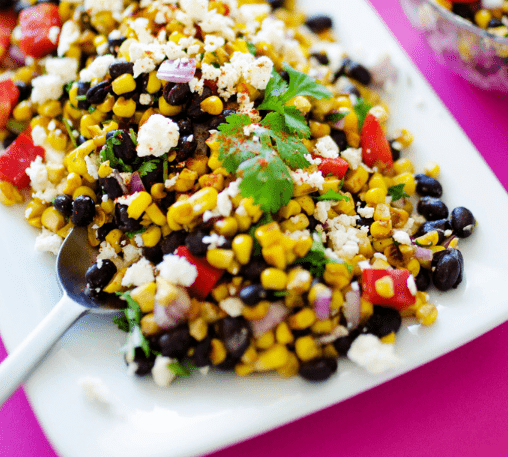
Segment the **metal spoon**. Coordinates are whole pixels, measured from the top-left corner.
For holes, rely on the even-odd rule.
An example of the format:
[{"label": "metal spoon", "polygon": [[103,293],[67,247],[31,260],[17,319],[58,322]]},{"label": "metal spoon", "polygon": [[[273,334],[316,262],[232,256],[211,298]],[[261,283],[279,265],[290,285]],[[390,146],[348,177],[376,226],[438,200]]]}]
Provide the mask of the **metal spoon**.
[{"label": "metal spoon", "polygon": [[61,246],[56,262],[57,276],[64,295],[51,311],[30,334],[0,365],[0,409],[3,404],[38,365],[56,342],[79,318],[90,312],[101,314],[118,313],[122,303],[114,297],[107,294],[110,298],[102,302],[93,301],[84,293],[86,269],[96,261],[97,250],[91,247],[87,240],[87,227],[74,227]]}]

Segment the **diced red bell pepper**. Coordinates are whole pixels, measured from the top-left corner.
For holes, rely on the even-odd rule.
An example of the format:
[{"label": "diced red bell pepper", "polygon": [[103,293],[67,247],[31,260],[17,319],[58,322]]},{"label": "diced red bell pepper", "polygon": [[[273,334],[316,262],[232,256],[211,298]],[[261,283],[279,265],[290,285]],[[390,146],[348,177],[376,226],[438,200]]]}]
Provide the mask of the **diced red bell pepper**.
[{"label": "diced red bell pepper", "polygon": [[16,140],[4,151],[0,153],[0,180],[8,181],[20,189],[28,186],[31,180],[26,173],[26,170],[37,156],[45,157],[45,152],[43,148],[34,145],[31,135],[31,129],[28,128],[16,138]]},{"label": "diced red bell pepper", "polygon": [[12,32],[15,27],[17,22],[17,18],[16,14],[12,11],[0,11],[0,60],[6,54],[8,49],[10,45],[10,41]]},{"label": "diced red bell pepper", "polygon": [[360,145],[362,149],[362,157],[365,164],[370,167],[382,165],[382,166],[390,168],[393,166],[393,158],[390,146],[386,137],[386,135],[376,117],[369,113],[366,117],[361,130]]},{"label": "diced red bell pepper", "polygon": [[328,158],[318,157],[322,161],[318,166],[318,171],[321,171],[322,175],[325,176],[331,174],[335,176],[339,179],[343,178],[349,166],[348,162],[343,159],[339,157],[335,158]]},{"label": "diced red bell pepper", "polygon": [[19,90],[12,80],[8,79],[0,82],[0,129],[5,127],[10,116],[12,110],[16,104],[18,100],[19,96]]},{"label": "diced red bell pepper", "polygon": [[[413,278],[408,270],[400,269],[377,269],[367,268],[362,271],[362,297],[374,304],[386,306],[401,310],[415,304],[417,296],[412,294],[416,289]],[[392,279],[394,294],[392,297],[382,297],[376,290],[376,281],[386,276]],[[414,288],[408,285],[408,281],[413,282]]]},{"label": "diced red bell pepper", "polygon": [[188,289],[190,292],[203,299],[207,296],[224,273],[224,270],[218,269],[210,265],[205,258],[200,258],[195,256],[184,246],[179,246],[176,251],[176,255],[183,257],[197,268],[197,277],[195,281]]},{"label": "diced red bell pepper", "polygon": [[50,34],[51,27],[61,27],[62,23],[59,15],[58,6],[52,3],[41,3],[25,9],[20,13],[19,18],[21,36],[19,44],[22,51],[27,55],[36,58],[41,58],[57,49],[58,41],[51,39]]}]

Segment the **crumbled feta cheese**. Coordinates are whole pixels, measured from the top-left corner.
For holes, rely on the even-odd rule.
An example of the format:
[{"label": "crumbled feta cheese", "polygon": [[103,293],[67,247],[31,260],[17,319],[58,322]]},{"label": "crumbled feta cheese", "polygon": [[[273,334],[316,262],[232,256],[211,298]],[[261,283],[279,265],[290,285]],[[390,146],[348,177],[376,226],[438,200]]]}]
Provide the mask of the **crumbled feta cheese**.
[{"label": "crumbled feta cheese", "polygon": [[261,90],[265,89],[271,77],[273,66],[273,61],[266,56],[262,56],[254,61],[249,67],[246,73],[243,74],[247,82],[257,89]]},{"label": "crumbled feta cheese", "polygon": [[96,157],[92,156],[85,156],[85,158],[84,159],[87,167],[87,171],[95,180],[99,179],[98,171],[98,167],[96,163]]},{"label": "crumbled feta cheese", "polygon": [[52,74],[48,74],[37,77],[32,80],[32,89],[31,98],[34,103],[42,104],[49,100],[57,100],[63,95],[63,85],[64,85],[60,76]]},{"label": "crumbled feta cheese", "polygon": [[230,215],[233,208],[233,206],[226,189],[218,194],[217,201],[217,209],[220,215],[227,217]]},{"label": "crumbled feta cheese", "polygon": [[242,315],[242,311],[244,307],[242,300],[236,297],[229,297],[219,302],[219,307],[229,315],[233,317],[238,317]]},{"label": "crumbled feta cheese", "polygon": [[57,56],[62,57],[70,48],[70,46],[78,40],[80,36],[80,28],[78,24],[71,20],[69,20],[64,23],[60,32],[59,42],[58,40]]},{"label": "crumbled feta cheese", "polygon": [[381,373],[400,365],[401,361],[394,353],[394,348],[393,344],[386,344],[381,342],[379,338],[372,334],[360,334],[353,342],[347,354],[348,358],[371,373]]},{"label": "crumbled feta cheese", "polygon": [[137,156],[142,157],[152,155],[158,157],[169,151],[173,147],[177,147],[179,136],[179,129],[178,125],[170,119],[160,114],[154,114],[140,127],[138,135]]},{"label": "crumbled feta cheese", "polygon": [[374,214],[375,208],[373,207],[365,206],[365,207],[357,209],[357,212],[361,217],[366,218],[372,218]]},{"label": "crumbled feta cheese", "polygon": [[158,355],[155,360],[154,366],[153,366],[151,371],[154,382],[160,387],[165,387],[169,386],[171,382],[175,379],[176,373],[169,368],[169,364],[178,362],[178,360],[171,358]]},{"label": "crumbled feta cheese", "polygon": [[225,41],[224,38],[212,34],[208,34],[205,38],[205,46],[204,48],[206,52],[213,52],[225,45]]},{"label": "crumbled feta cheese", "polygon": [[206,12],[205,17],[198,24],[205,33],[212,33],[214,32],[222,36],[226,39],[231,40],[235,40],[235,33],[231,28],[234,24],[233,20],[230,18],[217,13],[215,9]]},{"label": "crumbled feta cheese", "polygon": [[410,237],[407,232],[400,230],[398,230],[393,233],[393,238],[395,242],[405,245],[409,245],[409,247],[412,243]]},{"label": "crumbled feta cheese", "polygon": [[184,258],[173,254],[167,254],[163,256],[163,261],[156,266],[159,272],[159,276],[174,284],[189,287],[194,283],[197,277],[197,269],[195,265],[193,265]]},{"label": "crumbled feta cheese", "polygon": [[362,162],[362,149],[360,148],[349,148],[341,152],[341,157],[348,162],[350,166],[352,169],[356,169]]},{"label": "crumbled feta cheese", "polygon": [[84,82],[91,82],[94,78],[100,79],[104,78],[108,71],[110,65],[116,61],[115,57],[110,54],[105,55],[96,57],[92,63],[88,67],[84,69],[80,72],[80,80]]},{"label": "crumbled feta cheese", "polygon": [[43,228],[41,233],[36,237],[35,244],[35,250],[42,252],[50,252],[57,255],[63,241],[62,237],[52,232],[45,228]]},{"label": "crumbled feta cheese", "polygon": [[334,203],[335,202],[324,200],[326,201],[320,201],[316,204],[313,216],[319,221],[319,222],[324,223],[328,220],[328,212],[331,208],[331,207]]},{"label": "crumbled feta cheese", "polygon": [[300,185],[304,183],[322,190],[325,181],[322,172],[318,171],[311,173],[306,172],[300,169],[294,171],[290,171],[292,178],[295,183]]},{"label": "crumbled feta cheese", "polygon": [[48,38],[53,44],[57,44],[60,31],[60,27],[56,26],[54,26],[50,28],[48,32]]},{"label": "crumbled feta cheese", "polygon": [[141,248],[136,247],[131,244],[128,244],[122,248],[124,262],[130,265],[131,264],[136,261],[141,257],[142,253],[142,252]]},{"label": "crumbled feta cheese", "polygon": [[150,95],[148,94],[141,94],[139,100],[140,104],[143,105],[149,105],[152,103],[152,99]]},{"label": "crumbled feta cheese", "polygon": [[215,249],[221,246],[226,243],[226,238],[223,236],[216,233],[211,233],[211,234],[202,238],[202,242],[205,244],[209,245],[207,249]]},{"label": "crumbled feta cheese", "polygon": [[407,284],[407,286],[410,292],[413,296],[416,296],[417,292],[417,287],[416,285],[414,276],[411,274],[408,278],[406,282]]},{"label": "crumbled feta cheese", "polygon": [[155,280],[152,264],[145,258],[140,259],[140,260],[128,267],[122,280],[121,285],[127,287],[132,285],[135,286],[140,286]]},{"label": "crumbled feta cheese", "polygon": [[335,158],[339,156],[339,149],[337,145],[330,135],[326,135],[326,136],[319,138],[315,146],[314,153],[322,157],[329,158]]},{"label": "crumbled feta cheese", "polygon": [[92,402],[99,406],[108,408],[112,406],[112,395],[110,390],[103,380],[101,378],[92,376],[85,376],[78,379],[78,383],[82,389],[86,397]]},{"label": "crumbled feta cheese", "polygon": [[84,0],[84,8],[90,15],[94,15],[98,13],[103,11],[107,11],[118,14],[122,12],[124,8],[124,4],[123,0]]}]

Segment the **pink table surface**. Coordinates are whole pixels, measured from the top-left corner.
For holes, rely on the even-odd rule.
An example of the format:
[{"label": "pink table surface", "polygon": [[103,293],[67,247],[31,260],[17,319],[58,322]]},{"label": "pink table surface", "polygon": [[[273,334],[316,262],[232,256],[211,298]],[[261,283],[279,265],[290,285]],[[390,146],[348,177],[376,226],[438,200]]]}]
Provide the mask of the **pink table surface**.
[{"label": "pink table surface", "polygon": [[[366,456],[390,457],[439,455],[450,457],[507,456],[508,450],[508,322],[462,347],[405,375],[346,401],[262,435],[215,453],[209,457],[248,457],[289,455],[296,457]],[[480,91],[436,64],[426,44],[410,26],[397,1],[371,0],[373,5],[412,59],[430,83],[503,184],[508,189],[508,97]],[[23,391],[19,390],[0,411],[0,457],[53,457],[57,455],[41,429]],[[490,198],[482,194],[481,183],[475,183],[473,170],[469,183],[478,187],[478,198]],[[0,361],[7,355],[0,341]]]}]

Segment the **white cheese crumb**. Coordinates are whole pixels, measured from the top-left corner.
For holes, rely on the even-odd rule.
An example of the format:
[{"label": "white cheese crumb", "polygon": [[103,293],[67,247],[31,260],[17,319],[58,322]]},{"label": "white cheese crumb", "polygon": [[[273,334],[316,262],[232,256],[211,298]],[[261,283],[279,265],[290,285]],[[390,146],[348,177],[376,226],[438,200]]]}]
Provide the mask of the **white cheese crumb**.
[{"label": "white cheese crumb", "polygon": [[139,100],[140,104],[143,105],[149,105],[152,103],[152,99],[150,95],[148,94],[141,94]]},{"label": "white cheese crumb", "polygon": [[401,230],[398,230],[393,233],[393,238],[396,242],[405,245],[409,245],[410,247],[411,243],[412,245],[410,237],[406,232]]},{"label": "white cheese crumb", "polygon": [[41,233],[37,237],[35,241],[35,250],[42,252],[50,252],[57,255],[63,241],[62,237],[52,232],[45,228],[43,228]]},{"label": "white cheese crumb", "polygon": [[138,261],[130,266],[126,271],[124,276],[122,279],[121,285],[127,287],[132,285],[135,286],[140,286],[155,280],[152,264],[145,258],[143,258]]},{"label": "white cheese crumb", "polygon": [[314,153],[322,157],[329,158],[334,158],[338,157],[339,153],[339,149],[337,145],[330,135],[328,135],[318,139],[315,146]]},{"label": "white cheese crumb", "polygon": [[60,31],[60,27],[56,26],[54,26],[50,28],[48,32],[48,38],[53,44],[57,44]]},{"label": "white cheese crumb", "polygon": [[154,114],[140,127],[138,135],[137,156],[142,157],[152,155],[159,157],[170,150],[173,147],[177,147],[179,136],[179,128],[177,124],[170,119],[160,114]]},{"label": "white cheese crumb", "polygon": [[105,55],[96,57],[94,61],[86,68],[80,72],[80,80],[84,82],[91,82],[94,78],[100,79],[104,78],[108,71],[110,65],[116,61],[115,57],[110,54]]},{"label": "white cheese crumb", "polygon": [[362,334],[354,340],[347,354],[348,358],[371,373],[381,373],[396,367],[402,362],[394,353],[394,346],[391,344],[385,344],[381,342],[379,338],[371,334]]},{"label": "white cheese crumb", "polygon": [[42,104],[49,100],[57,100],[63,95],[63,85],[62,80],[59,76],[52,74],[48,74],[37,77],[32,80],[32,89],[31,98],[34,103]]},{"label": "white cheese crumb", "polygon": [[90,15],[94,15],[98,13],[98,12],[107,11],[118,14],[122,12],[124,8],[123,0],[84,0],[84,8]]},{"label": "white cheese crumb", "polygon": [[205,244],[209,245],[207,249],[215,249],[221,246],[226,243],[226,238],[223,236],[216,233],[211,233],[211,234],[202,238],[202,242]]},{"label": "white cheese crumb", "polygon": [[358,208],[357,212],[361,217],[366,218],[372,218],[374,214],[376,208],[367,206],[366,207],[360,208]]},{"label": "white cheese crumb", "polygon": [[356,169],[362,162],[362,149],[360,148],[349,148],[341,152],[341,157],[348,162],[350,166],[352,169]]},{"label": "white cheese crumb", "polygon": [[413,296],[416,296],[417,291],[417,287],[415,281],[415,279],[413,275],[409,275],[409,276],[406,282],[407,282],[407,285],[410,292]]},{"label": "white cheese crumb", "polygon": [[57,51],[57,56],[62,57],[70,48],[70,46],[78,40],[80,36],[80,30],[79,26],[75,21],[69,20],[63,24],[60,34]]},{"label": "white cheese crumb", "polygon": [[244,307],[242,300],[236,297],[229,297],[219,302],[219,307],[229,315],[233,317],[238,317],[242,315],[242,311]]},{"label": "white cheese crumb", "polygon": [[197,277],[197,267],[188,262],[185,258],[171,254],[167,254],[163,256],[163,261],[157,265],[157,268],[161,277],[174,284],[189,287],[194,283]]},{"label": "white cheese crumb", "polygon": [[225,45],[225,41],[224,38],[212,34],[208,34],[205,38],[205,46],[204,48],[206,52],[213,52]]},{"label": "white cheese crumb", "polygon": [[110,390],[103,380],[101,378],[93,376],[85,376],[79,379],[78,378],[78,383],[82,389],[86,397],[91,401],[96,404],[100,406],[107,407],[111,406],[112,395]]},{"label": "white cheese crumb", "polygon": [[168,366],[169,364],[177,362],[179,360],[166,357],[160,355],[156,357],[154,365],[151,371],[154,382],[160,387],[167,387],[175,379],[176,375]]}]

